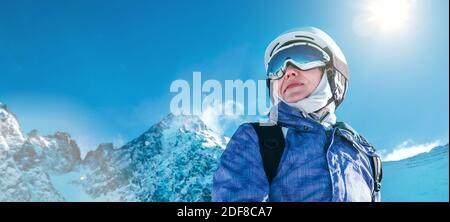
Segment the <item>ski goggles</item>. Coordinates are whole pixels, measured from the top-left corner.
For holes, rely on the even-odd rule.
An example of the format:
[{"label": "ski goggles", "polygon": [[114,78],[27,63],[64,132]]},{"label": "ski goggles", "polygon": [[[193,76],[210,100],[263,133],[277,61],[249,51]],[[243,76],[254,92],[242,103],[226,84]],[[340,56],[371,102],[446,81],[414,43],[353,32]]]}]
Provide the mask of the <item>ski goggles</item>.
[{"label": "ski goggles", "polygon": [[319,47],[310,43],[304,42],[300,42],[285,47],[278,50],[278,51],[271,59],[268,64],[267,74],[267,78],[272,79],[278,79],[282,77],[286,68],[288,64],[291,64],[302,70],[308,70],[314,68],[327,66],[326,65],[330,60],[330,56],[323,50]]}]

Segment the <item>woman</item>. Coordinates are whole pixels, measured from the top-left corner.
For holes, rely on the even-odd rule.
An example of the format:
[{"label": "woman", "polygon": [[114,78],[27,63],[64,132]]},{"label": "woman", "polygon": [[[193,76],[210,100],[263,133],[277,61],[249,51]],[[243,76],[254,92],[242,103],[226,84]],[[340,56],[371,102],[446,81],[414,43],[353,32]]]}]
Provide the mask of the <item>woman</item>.
[{"label": "woman", "polygon": [[[213,201],[380,201],[381,161],[373,148],[365,139],[344,122],[336,122],[335,110],[343,101],[348,84],[347,62],[342,52],[335,42],[325,33],[317,28],[307,27],[288,32],[279,36],[267,47],[265,55],[265,65],[267,73],[267,79],[271,100],[273,105],[269,115],[272,126],[245,123],[240,126],[232,137],[221,157],[220,165],[214,177],[212,196]],[[268,146],[268,137],[276,142],[275,149]],[[281,137],[276,137],[278,130]]]}]

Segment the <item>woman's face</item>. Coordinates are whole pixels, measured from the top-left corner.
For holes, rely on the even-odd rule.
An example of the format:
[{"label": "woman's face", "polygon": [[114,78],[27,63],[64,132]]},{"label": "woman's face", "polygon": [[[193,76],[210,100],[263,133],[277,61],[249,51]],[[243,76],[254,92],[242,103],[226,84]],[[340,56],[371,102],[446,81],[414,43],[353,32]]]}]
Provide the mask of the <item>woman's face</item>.
[{"label": "woman's face", "polygon": [[305,71],[298,69],[295,66],[289,65],[287,66],[284,76],[279,80],[279,90],[278,94],[283,100],[287,102],[292,103],[299,101],[307,97],[316,89],[319,84],[322,77],[322,70],[319,68],[315,68]]}]

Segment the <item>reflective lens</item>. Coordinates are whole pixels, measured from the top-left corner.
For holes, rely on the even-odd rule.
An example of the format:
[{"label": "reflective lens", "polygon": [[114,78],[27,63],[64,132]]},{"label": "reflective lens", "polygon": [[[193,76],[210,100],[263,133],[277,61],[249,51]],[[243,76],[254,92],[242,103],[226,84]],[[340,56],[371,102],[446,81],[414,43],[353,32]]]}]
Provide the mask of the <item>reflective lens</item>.
[{"label": "reflective lens", "polygon": [[298,43],[283,49],[282,49],[273,56],[270,61],[268,65],[268,69],[267,73],[268,77],[272,79],[279,78],[283,75],[283,72],[288,62],[290,62],[294,65],[303,70],[307,70],[313,68],[324,66],[330,59],[328,55],[324,51],[317,47],[306,43]]}]

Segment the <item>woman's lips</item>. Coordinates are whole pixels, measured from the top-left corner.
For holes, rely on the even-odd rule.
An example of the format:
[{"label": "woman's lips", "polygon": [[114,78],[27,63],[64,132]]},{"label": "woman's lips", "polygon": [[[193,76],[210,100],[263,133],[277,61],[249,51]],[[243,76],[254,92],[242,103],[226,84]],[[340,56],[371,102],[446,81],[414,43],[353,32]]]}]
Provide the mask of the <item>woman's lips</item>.
[{"label": "woman's lips", "polygon": [[292,83],[288,84],[284,91],[285,92],[289,89],[295,87],[301,86],[305,84],[301,83],[293,82],[295,83]]}]

